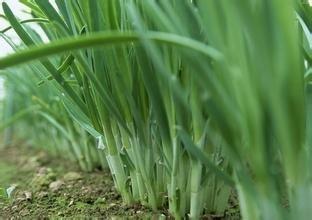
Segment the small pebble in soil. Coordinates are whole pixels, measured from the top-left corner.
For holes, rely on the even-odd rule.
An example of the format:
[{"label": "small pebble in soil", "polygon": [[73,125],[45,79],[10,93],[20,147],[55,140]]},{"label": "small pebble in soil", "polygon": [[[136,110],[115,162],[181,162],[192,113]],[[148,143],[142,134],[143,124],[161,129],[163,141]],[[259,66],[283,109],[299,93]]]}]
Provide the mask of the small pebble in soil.
[{"label": "small pebble in soil", "polygon": [[50,183],[49,186],[49,187],[52,192],[56,192],[57,191],[65,184],[64,181],[60,180],[56,180],[56,181]]},{"label": "small pebble in soil", "polygon": [[10,209],[15,210],[19,207],[17,205],[13,205],[15,206],[11,206],[13,207]]},{"label": "small pebble in soil", "polygon": [[56,179],[56,175],[52,170],[51,168],[41,167],[36,174],[32,180],[32,185],[36,187],[36,188],[40,188],[45,186],[49,186],[50,183]]},{"label": "small pebble in soil", "polygon": [[71,181],[80,180],[82,178],[81,174],[80,174],[76,172],[69,172],[65,174],[63,178],[64,178],[64,181]]},{"label": "small pebble in soil", "polygon": [[22,210],[20,213],[21,216],[26,216],[30,214],[31,213],[27,210]]},{"label": "small pebble in soil", "polygon": [[108,207],[111,208],[117,205],[114,203],[110,203]]},{"label": "small pebble in soil", "polygon": [[26,163],[27,170],[31,170],[36,168],[40,166],[40,162],[39,162],[37,157],[35,156],[30,158],[29,158]]},{"label": "small pebble in soil", "polygon": [[24,193],[25,197],[27,201],[31,201],[32,199],[32,193],[27,191],[25,192]]},{"label": "small pebble in soil", "polygon": [[74,200],[73,199],[69,202],[68,206],[70,206],[74,204]]},{"label": "small pebble in soil", "polygon": [[93,203],[96,204],[105,204],[106,202],[106,198],[99,198]]},{"label": "small pebble in soil", "polygon": [[49,169],[46,167],[40,167],[37,173],[38,174],[42,174],[43,175],[47,173],[48,173]]},{"label": "small pebble in soil", "polygon": [[24,197],[18,197],[13,201],[18,202],[22,202],[26,200],[26,198]]},{"label": "small pebble in soil", "polygon": [[49,193],[45,191],[41,191],[40,193],[39,191],[38,198],[40,198],[41,199],[45,197],[49,197],[48,196]]}]

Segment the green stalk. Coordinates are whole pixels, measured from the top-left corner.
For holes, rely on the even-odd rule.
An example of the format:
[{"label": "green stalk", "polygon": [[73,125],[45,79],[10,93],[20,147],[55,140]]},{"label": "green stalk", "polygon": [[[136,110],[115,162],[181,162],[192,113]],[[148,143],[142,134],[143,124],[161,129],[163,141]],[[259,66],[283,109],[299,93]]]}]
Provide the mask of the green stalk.
[{"label": "green stalk", "polygon": [[[193,129],[194,139],[194,143],[198,143],[197,145],[200,150],[204,150],[206,139],[206,134],[204,126],[204,119],[201,114],[201,109],[199,109],[200,104],[199,95],[198,89],[191,75],[190,90],[190,94],[192,114]],[[202,168],[202,164],[200,161],[192,159],[191,162],[191,191],[190,212],[190,216],[189,214],[190,219],[199,219],[202,212],[203,205],[202,202],[202,195],[200,194],[201,190]]]},{"label": "green stalk", "polygon": [[100,117],[102,122],[103,130],[103,131],[108,148],[108,152],[106,156],[107,161],[113,176],[117,189],[121,194],[123,198],[126,203],[131,203],[133,199],[131,194],[128,190],[127,185],[126,187],[127,178],[122,161],[120,158],[119,154],[111,127],[111,121],[109,117],[107,112],[99,102],[98,104],[101,108]]},{"label": "green stalk", "polygon": [[170,198],[169,206],[170,212],[174,215],[175,219],[181,219],[182,217],[181,213],[180,212],[180,194],[179,196],[180,189],[178,185],[178,175],[179,155],[179,150],[178,141],[179,140],[175,139],[173,141],[173,153],[172,164],[171,179],[169,193],[169,200]]}]

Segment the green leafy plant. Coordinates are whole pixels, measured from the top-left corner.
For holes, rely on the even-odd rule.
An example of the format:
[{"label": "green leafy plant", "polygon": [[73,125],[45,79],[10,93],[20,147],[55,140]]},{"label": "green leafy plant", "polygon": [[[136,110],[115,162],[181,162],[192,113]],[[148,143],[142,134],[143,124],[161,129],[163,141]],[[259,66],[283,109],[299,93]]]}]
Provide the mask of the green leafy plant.
[{"label": "green leafy plant", "polygon": [[2,200],[6,200],[8,197],[7,192],[4,188],[0,188],[0,199]]},{"label": "green leafy plant", "polygon": [[[36,133],[43,126],[42,141],[46,140],[52,124],[57,133],[55,140],[64,140],[75,149],[67,155],[89,155],[87,160],[80,160],[82,167],[90,167],[87,162],[102,161],[104,154],[118,190],[126,203],[140,202],[155,209],[168,204],[169,211],[177,219],[183,218],[198,219],[204,213],[225,213],[232,188],[236,189],[243,219],[307,219],[311,212],[308,206],[312,200],[310,171],[310,126],[311,26],[311,9],[305,3],[289,0],[220,1],[212,0],[164,0],[128,1],[56,0],[57,9],[45,0],[22,0],[30,8],[34,17],[31,21],[19,21],[7,5],[3,4],[4,13],[11,26],[2,31],[13,29],[22,41],[22,47],[13,45],[17,53],[0,59],[0,70],[28,62],[27,67],[22,66],[23,73],[16,67],[6,74],[16,89],[18,76],[27,84],[27,93],[39,105],[38,116],[47,119],[45,123],[36,120],[31,124]],[[38,22],[50,42],[45,45],[37,33],[26,24],[30,22]],[[83,144],[88,138],[93,146],[96,139],[99,149],[90,154],[84,151]],[[17,105],[28,107],[34,105],[19,101]],[[56,105],[50,96],[59,97]],[[26,75],[36,75],[29,79]],[[57,111],[51,110],[52,104]]]},{"label": "green leafy plant", "polygon": [[12,194],[16,187],[17,186],[13,185],[7,188],[4,188],[0,187],[0,202],[1,200],[4,201],[8,201],[12,196]]}]

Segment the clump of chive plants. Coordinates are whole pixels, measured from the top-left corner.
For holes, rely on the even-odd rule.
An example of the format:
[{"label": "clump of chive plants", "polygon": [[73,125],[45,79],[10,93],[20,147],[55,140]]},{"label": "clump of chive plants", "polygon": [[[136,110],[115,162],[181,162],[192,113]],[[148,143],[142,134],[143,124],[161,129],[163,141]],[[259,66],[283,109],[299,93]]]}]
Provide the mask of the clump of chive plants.
[{"label": "clump of chive plants", "polygon": [[[28,22],[18,20],[7,5],[3,4],[4,13],[11,26],[27,48],[0,60],[0,68],[4,69],[28,61],[39,59],[28,63],[24,74],[36,74],[34,78],[21,77],[29,86],[26,94],[35,97],[31,103],[39,105],[39,112],[73,148],[68,154],[79,158],[89,155],[83,162],[90,165],[94,161],[100,161],[105,167],[104,154],[118,190],[126,203],[138,202],[156,209],[168,204],[169,211],[177,219],[187,217],[198,220],[203,213],[224,213],[228,206],[228,201],[233,188],[237,190],[242,219],[292,219],[299,217],[306,220],[310,210],[307,205],[312,199],[310,173],[310,143],[309,96],[309,76],[311,56],[311,16],[307,5],[289,0],[221,1],[206,0],[114,1],[68,1],[56,0],[57,10],[48,1],[40,0],[29,1],[25,0],[24,4],[30,7],[34,19]],[[38,34],[25,23],[38,22],[51,43],[43,44]],[[48,98],[50,93],[59,98],[57,106],[61,111],[52,114],[46,106],[54,105],[54,101]],[[95,145],[95,139],[100,150],[82,152],[83,146]],[[31,124],[35,131],[46,125],[37,120]],[[33,94],[41,89],[48,97]],[[44,139],[48,133],[48,128],[40,131]],[[282,205],[286,200],[289,204],[288,210]],[[29,107],[29,103],[21,103],[23,107]],[[41,85],[39,90],[37,83],[39,79]],[[18,85],[18,81],[11,81]]]}]

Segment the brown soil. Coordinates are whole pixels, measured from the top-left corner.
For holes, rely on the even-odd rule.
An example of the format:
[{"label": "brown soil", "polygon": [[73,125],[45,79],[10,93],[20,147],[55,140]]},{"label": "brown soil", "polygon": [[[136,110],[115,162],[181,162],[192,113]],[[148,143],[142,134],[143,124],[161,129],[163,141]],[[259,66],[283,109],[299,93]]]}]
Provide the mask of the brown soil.
[{"label": "brown soil", "polygon": [[[2,199],[0,194],[0,219],[171,219],[165,209],[155,212],[138,204],[132,205],[125,205],[116,191],[111,177],[108,170],[96,170],[90,173],[82,172],[74,161],[63,159],[58,156],[52,156],[41,150],[37,150],[24,144],[15,145],[0,149],[0,188],[7,188],[16,184],[16,187],[9,199]],[[215,220],[221,220],[225,219],[234,220],[240,219],[237,201],[231,201],[226,216],[208,215],[203,216],[202,219]]]},{"label": "brown soil", "polygon": [[127,218],[136,219],[156,218],[160,217],[161,213],[154,213],[150,209],[137,205],[124,205],[114,187],[108,170],[97,170],[91,173],[80,172],[78,167],[73,162],[58,158],[49,156],[44,152],[40,151],[21,145],[21,147],[10,147],[0,150],[0,187],[6,188],[14,184],[18,187],[13,191],[11,198],[5,201],[0,201],[0,219],[39,219],[62,218],[93,218],[100,219],[119,218],[123,219]]}]

